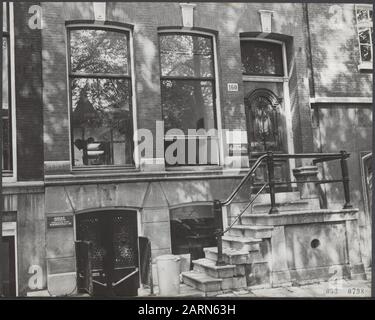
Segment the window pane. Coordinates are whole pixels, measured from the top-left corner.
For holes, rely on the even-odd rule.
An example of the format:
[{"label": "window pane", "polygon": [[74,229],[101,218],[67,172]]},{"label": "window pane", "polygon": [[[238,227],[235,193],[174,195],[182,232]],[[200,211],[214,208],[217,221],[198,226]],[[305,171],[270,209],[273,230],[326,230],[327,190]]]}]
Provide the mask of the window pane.
[{"label": "window pane", "polygon": [[213,77],[213,59],[212,42],[211,38],[188,35],[161,35],[160,40],[161,72],[163,76],[172,76],[207,77]]},{"label": "window pane", "polygon": [[71,57],[71,72],[90,73],[101,73],[124,74],[129,74],[128,61],[128,56],[127,37],[125,33],[115,32],[103,30],[71,30],[70,35]]},{"label": "window pane", "polygon": [[361,45],[361,58],[363,62],[372,61],[371,50],[371,46],[369,45]]},{"label": "window pane", "polygon": [[118,79],[93,79],[77,78],[72,81],[72,116],[74,159],[74,165],[129,165],[133,164],[133,129],[132,114],[129,89],[130,85],[130,80]]},{"label": "window pane", "polygon": [[370,30],[368,29],[363,29],[359,31],[359,39],[360,43],[364,43],[369,44],[371,43],[370,38]]},{"label": "window pane", "polygon": [[3,2],[3,31],[7,31],[7,27],[8,23],[7,18],[7,3]]},{"label": "window pane", "polygon": [[368,10],[364,9],[357,9],[357,19],[358,23],[365,22],[367,19],[368,21]]},{"label": "window pane", "polygon": [[[191,136],[187,137],[171,138],[170,139],[166,138],[164,143],[164,147],[167,152],[165,157],[166,165],[171,166],[183,166],[206,165],[214,165],[219,163],[219,148],[218,139],[216,136],[192,137]],[[168,147],[176,142],[177,138],[182,144],[183,142],[183,147],[176,149],[172,146],[174,153],[172,157],[167,151]],[[184,154],[177,154],[182,151]]]},{"label": "window pane", "polygon": [[241,44],[241,53],[242,59],[243,73],[247,75],[272,75],[283,76],[282,50],[281,45],[273,43],[258,41],[242,41]]},{"label": "window pane", "polygon": [[3,166],[3,170],[12,170],[12,158],[10,134],[9,119],[7,116],[3,118]]},{"label": "window pane", "polygon": [[2,38],[2,108],[4,109],[8,109],[9,107],[9,92],[8,94],[9,89],[9,85],[8,78],[9,74],[8,57],[8,43],[7,38]]},{"label": "window pane", "polygon": [[202,81],[162,80],[161,84],[162,106],[165,130],[173,129],[177,128],[183,130],[186,135],[189,129],[208,129],[215,128],[213,101],[213,85],[211,81]]}]

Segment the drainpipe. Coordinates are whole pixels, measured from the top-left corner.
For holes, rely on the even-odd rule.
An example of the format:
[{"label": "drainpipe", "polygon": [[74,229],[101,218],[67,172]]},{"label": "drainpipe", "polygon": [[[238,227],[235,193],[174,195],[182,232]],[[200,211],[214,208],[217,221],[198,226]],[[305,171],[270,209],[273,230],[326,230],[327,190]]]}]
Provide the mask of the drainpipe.
[{"label": "drainpipe", "polygon": [[314,75],[312,59],[311,44],[311,36],[309,18],[308,7],[308,3],[303,3],[303,16],[305,27],[304,29],[306,42],[306,46],[307,50],[306,49],[307,63],[307,76],[309,83],[310,98],[316,97],[315,96]]},{"label": "drainpipe", "polygon": [[[0,118],[0,171],[1,169],[0,176],[0,297],[3,297],[3,273],[2,268],[3,254],[2,231],[2,224],[3,208],[2,185],[2,178],[3,156],[3,138],[2,119],[2,115]],[[3,38],[3,3],[1,3],[0,8],[0,17],[1,35]],[[2,63],[3,59],[2,58],[3,50],[1,50],[0,55],[0,68],[2,71],[3,67]],[[1,80],[0,85],[0,100],[2,104],[2,88],[3,85]]]}]

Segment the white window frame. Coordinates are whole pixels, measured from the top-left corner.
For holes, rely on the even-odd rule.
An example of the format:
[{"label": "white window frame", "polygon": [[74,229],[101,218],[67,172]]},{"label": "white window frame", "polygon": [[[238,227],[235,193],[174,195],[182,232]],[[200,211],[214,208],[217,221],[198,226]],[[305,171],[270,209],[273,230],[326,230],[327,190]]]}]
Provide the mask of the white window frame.
[{"label": "white window frame", "polygon": [[363,22],[359,23],[357,17],[357,10],[367,10],[369,15],[369,10],[373,10],[373,6],[369,4],[368,5],[364,4],[358,5],[356,3],[355,8],[355,13],[354,11],[356,22],[356,28],[358,45],[359,53],[359,58],[360,64],[359,62],[358,69],[361,70],[372,70],[373,68],[373,59],[374,61],[373,53],[374,55],[373,48],[373,43],[372,34],[370,31],[370,37],[371,57],[371,61],[362,61],[361,48],[361,46],[359,34],[359,29],[362,28],[367,28],[371,30],[373,27],[373,23],[369,20],[363,23]]},{"label": "white window frame", "polygon": [[12,150],[12,171],[11,175],[3,176],[3,183],[16,182],[17,180],[17,140],[16,136],[17,132],[16,125],[16,105],[15,82],[15,53],[14,46],[15,42],[14,37],[14,13],[13,2],[9,2],[9,41],[10,59],[9,63],[10,71],[10,90],[9,94],[11,109],[11,128]]},{"label": "white window frame", "polygon": [[[137,136],[138,129],[137,112],[136,89],[136,76],[135,72],[134,49],[133,30],[130,28],[111,24],[105,25],[97,23],[72,23],[65,26],[66,60],[67,81],[68,103],[69,133],[69,139],[70,171],[86,171],[102,169],[107,170],[130,170],[139,169],[140,163],[138,152],[138,134]],[[115,165],[107,165],[102,167],[88,166],[77,167],[73,166],[73,161],[74,157],[71,146],[72,141],[71,118],[71,92],[69,78],[69,73],[70,45],[68,42],[68,33],[71,28],[95,28],[102,29],[104,28],[110,30],[127,32],[129,36],[129,41],[128,45],[130,52],[130,66],[131,70],[130,75],[131,79],[132,99],[133,132],[133,137],[134,147],[133,151],[134,161],[134,167],[126,167]]]},{"label": "white window frame", "polygon": [[[166,29],[157,31],[159,36],[165,33],[182,34],[192,34],[197,35],[208,36],[212,38],[213,46],[214,74],[215,73],[214,81],[215,89],[215,104],[216,118],[218,137],[218,153],[219,153],[217,166],[223,166],[225,162],[224,149],[224,139],[222,127],[222,117],[220,99],[220,93],[219,72],[219,67],[218,67],[216,35],[212,33],[202,31],[179,29]],[[167,170],[182,170],[188,167],[182,165],[176,167],[170,166]],[[198,164],[194,166],[188,166],[192,169],[206,166],[208,165],[202,164],[203,165]],[[168,139],[175,138],[176,135],[169,136],[164,134],[163,139]],[[200,136],[197,135],[190,138],[196,138]],[[207,166],[213,167],[216,165],[209,165]],[[189,137],[185,135],[184,137]],[[161,69],[160,72],[161,75]],[[162,156],[165,157],[165,155]]]}]

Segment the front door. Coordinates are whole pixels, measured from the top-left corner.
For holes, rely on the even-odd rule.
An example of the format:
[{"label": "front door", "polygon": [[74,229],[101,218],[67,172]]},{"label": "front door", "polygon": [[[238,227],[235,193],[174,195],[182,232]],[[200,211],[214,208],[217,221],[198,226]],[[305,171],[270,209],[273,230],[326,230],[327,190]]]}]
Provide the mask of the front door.
[{"label": "front door", "polygon": [[77,216],[77,240],[91,243],[90,247],[91,267],[94,296],[136,296],[139,286],[137,224],[137,215],[135,211],[104,211],[81,214]]},{"label": "front door", "polygon": [[[269,151],[276,153],[287,153],[286,133],[282,99],[268,89],[259,88],[252,91],[245,100],[247,118],[248,138],[250,166],[252,166],[259,156]],[[284,182],[289,180],[289,168],[287,160],[275,160],[274,165],[274,174],[276,182]],[[267,168],[265,162],[256,172],[255,183],[262,183],[267,180]]]}]

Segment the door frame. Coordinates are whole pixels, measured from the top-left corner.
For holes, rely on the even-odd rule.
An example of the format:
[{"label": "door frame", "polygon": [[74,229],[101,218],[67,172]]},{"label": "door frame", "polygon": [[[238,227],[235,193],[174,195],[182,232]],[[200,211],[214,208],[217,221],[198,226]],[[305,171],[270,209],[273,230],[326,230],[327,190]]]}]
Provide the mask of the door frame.
[{"label": "door frame", "polygon": [[[144,232],[142,226],[141,213],[139,208],[135,207],[105,207],[101,208],[94,208],[81,210],[77,212],[75,212],[73,221],[73,225],[74,241],[77,241],[77,216],[84,214],[98,212],[103,211],[132,211],[136,214],[137,224],[137,239],[138,261],[138,265],[140,265],[139,245],[139,241],[138,240],[140,236],[144,236]],[[141,277],[139,277],[139,288],[143,288],[143,286],[141,281]],[[76,257],[77,252],[74,252],[74,256]],[[77,270],[76,273],[77,275]]]},{"label": "door frame", "polygon": [[14,269],[15,275],[16,297],[18,297],[18,252],[17,247],[18,249],[17,241],[18,237],[17,236],[17,222],[3,222],[2,225],[2,236],[5,237],[14,237],[14,250],[15,262],[14,260],[15,266],[15,271]]},{"label": "door frame", "polygon": [[369,198],[367,192],[368,192],[367,188],[366,175],[365,167],[365,163],[368,159],[372,158],[372,151],[365,151],[360,153],[360,162],[361,174],[362,186],[364,202],[364,207],[368,217],[370,217],[371,211],[369,205]]},{"label": "door frame", "polygon": [[[293,63],[290,70],[288,70],[288,67],[286,51],[286,45],[284,41],[263,38],[257,37],[241,37],[239,41],[260,41],[273,43],[280,44],[282,48],[283,70],[284,76],[257,76],[243,75],[243,82],[265,82],[274,83],[276,82],[283,83],[283,98],[285,117],[285,126],[286,133],[287,151],[290,155],[295,153],[294,144],[294,137],[292,124],[291,107],[289,87],[289,82],[293,69]],[[289,172],[290,180],[292,181],[296,179],[294,179],[293,170],[296,166],[296,160],[291,158],[288,160],[289,164]],[[249,92],[245,97],[245,99],[251,93]],[[245,108],[247,109],[248,107],[245,103]],[[248,111],[246,110],[246,114]]]}]

